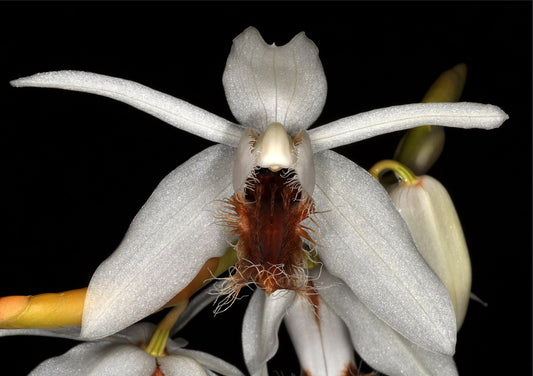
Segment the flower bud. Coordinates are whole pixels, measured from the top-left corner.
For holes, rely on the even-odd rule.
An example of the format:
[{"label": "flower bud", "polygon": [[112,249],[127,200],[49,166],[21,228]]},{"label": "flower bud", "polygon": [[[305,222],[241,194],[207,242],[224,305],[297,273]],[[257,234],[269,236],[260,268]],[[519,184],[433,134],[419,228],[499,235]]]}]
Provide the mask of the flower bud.
[{"label": "flower bud", "polygon": [[442,184],[432,177],[424,175],[412,182],[404,182],[397,184],[390,188],[389,193],[393,202],[408,225],[419,252],[445,285],[451,298],[456,313],[457,331],[461,327],[469,303],[471,284],[471,267],[468,250],[460,222],[451,198]]}]

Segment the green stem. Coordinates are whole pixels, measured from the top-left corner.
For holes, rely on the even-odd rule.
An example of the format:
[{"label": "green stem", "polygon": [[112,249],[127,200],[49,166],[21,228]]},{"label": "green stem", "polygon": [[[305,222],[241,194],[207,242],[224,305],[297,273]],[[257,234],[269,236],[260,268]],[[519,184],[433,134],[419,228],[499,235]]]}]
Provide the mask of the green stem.
[{"label": "green stem", "polygon": [[376,163],[368,172],[375,177],[380,182],[380,178],[385,172],[390,171],[394,172],[400,176],[401,180],[407,183],[415,183],[419,178],[407,167],[401,163],[397,161],[393,160],[383,160]]},{"label": "green stem", "polygon": [[171,329],[178,319],[181,314],[187,306],[188,301],[182,301],[170,310],[157,327],[149,343],[144,350],[149,354],[154,357],[162,357],[166,355],[165,350],[169,335]]}]

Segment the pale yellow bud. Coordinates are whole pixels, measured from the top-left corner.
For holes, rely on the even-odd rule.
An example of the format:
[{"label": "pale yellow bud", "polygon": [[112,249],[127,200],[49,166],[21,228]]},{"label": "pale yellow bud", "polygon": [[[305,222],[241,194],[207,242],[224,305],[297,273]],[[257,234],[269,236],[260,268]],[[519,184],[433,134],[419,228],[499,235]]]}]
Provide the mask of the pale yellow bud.
[{"label": "pale yellow bud", "polygon": [[468,306],[471,287],[471,266],[468,250],[460,222],[451,198],[442,184],[432,177],[425,175],[412,182],[402,182],[391,187],[389,191],[392,200],[407,223],[420,253],[429,265],[439,277],[446,287],[449,293],[456,313],[457,329],[461,328]]}]

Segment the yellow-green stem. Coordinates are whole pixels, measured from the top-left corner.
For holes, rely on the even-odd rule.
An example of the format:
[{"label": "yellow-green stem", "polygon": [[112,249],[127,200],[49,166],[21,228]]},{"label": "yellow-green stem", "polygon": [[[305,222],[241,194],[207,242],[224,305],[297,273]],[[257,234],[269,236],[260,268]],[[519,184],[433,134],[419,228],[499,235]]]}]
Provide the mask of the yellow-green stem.
[{"label": "yellow-green stem", "polygon": [[388,171],[392,171],[399,175],[402,180],[407,183],[415,183],[418,179],[416,175],[407,167],[401,163],[397,161],[393,160],[383,160],[376,163],[368,172],[373,176],[379,181],[381,176]]},{"label": "yellow-green stem", "polygon": [[149,354],[154,357],[162,357],[166,355],[165,350],[169,335],[171,329],[178,319],[181,314],[187,306],[188,301],[180,301],[175,307],[171,309],[159,324],[156,329],[149,343],[144,350]]}]

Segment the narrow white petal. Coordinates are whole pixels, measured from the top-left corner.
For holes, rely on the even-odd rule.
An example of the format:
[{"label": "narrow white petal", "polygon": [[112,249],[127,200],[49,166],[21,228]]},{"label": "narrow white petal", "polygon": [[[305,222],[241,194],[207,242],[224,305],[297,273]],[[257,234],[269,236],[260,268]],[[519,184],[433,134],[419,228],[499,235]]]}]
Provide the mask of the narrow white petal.
[{"label": "narrow white petal", "polygon": [[449,293],[456,312],[457,328],[460,328],[465,317],[470,297],[471,283],[472,276],[470,259],[466,242],[458,216],[450,196],[442,184],[432,177],[425,175],[419,178],[414,184],[404,183],[393,186],[389,191],[392,200],[407,223],[410,229],[418,249],[426,261],[439,277],[446,287]]},{"label": "narrow white petal", "polygon": [[309,134],[315,153],[321,151],[352,143],[379,135],[428,124],[461,128],[474,128],[491,129],[499,127],[508,117],[506,113],[496,106],[485,104],[463,102],[459,103],[421,103],[395,106],[369,111],[335,121],[310,130]]},{"label": "narrow white petal", "polygon": [[237,149],[232,172],[232,180],[234,191],[237,192],[244,188],[246,181],[250,176],[257,165],[256,160],[256,156],[253,152],[253,143],[256,141],[251,127],[243,131]]},{"label": "narrow white petal", "polygon": [[365,362],[377,371],[390,376],[402,376],[406,375],[413,376],[457,376],[457,371],[452,356],[428,351],[409,341],[373,314],[353,293],[348,286],[338,279],[332,276],[326,271],[322,271],[320,278],[316,285],[321,296],[328,304],[344,321],[348,326],[355,349]]},{"label": "narrow white petal", "polygon": [[12,85],[16,87],[37,87],[56,88],[91,93],[111,98],[128,104],[138,109],[156,117],[178,128],[212,141],[232,146],[237,146],[242,130],[238,125],[181,100],[132,81],[88,72],[76,71],[55,71],[41,73],[11,81]]},{"label": "narrow white petal", "polygon": [[301,186],[309,195],[313,195],[315,184],[315,169],[313,157],[313,152],[310,140],[307,131],[302,131],[295,139],[295,145],[296,163],[294,169],[298,178],[298,180]]},{"label": "narrow white petal", "polygon": [[104,341],[102,342],[92,342],[80,344],[61,356],[48,359],[42,363],[30,373],[30,376],[120,376],[126,375],[145,376],[151,376],[156,368],[155,359],[138,347],[131,345],[114,344]]},{"label": "narrow white petal", "polygon": [[353,346],[346,327],[339,317],[329,308],[319,295],[312,297],[312,302],[306,297],[298,295],[284,319],[286,326],[299,360],[302,371],[306,371],[308,375],[319,376],[338,376],[347,375],[350,368],[355,366]]},{"label": "narrow white petal", "polygon": [[169,174],[159,185],[134,219],[118,249],[105,261],[101,264],[93,276],[88,289],[83,313],[82,336],[94,338],[102,337],[118,331],[156,311],[181,290],[193,279],[208,258],[221,256],[227,248],[226,235],[222,227],[216,224],[213,215],[215,200],[229,196],[232,192],[230,171],[234,156],[234,149],[221,145],[215,145],[198,154]]},{"label": "narrow white petal", "polygon": [[8,336],[23,335],[27,335],[42,336],[62,338],[75,339],[80,339],[80,327],[63,327],[65,328],[41,329],[0,329],[0,337]]},{"label": "narrow white petal", "polygon": [[276,122],[283,124],[291,135],[295,135],[298,131],[308,128],[320,114],[326,99],[327,85],[321,62],[318,56],[318,47],[301,32],[286,45],[279,47],[265,43],[257,29],[250,27],[234,39],[223,76],[223,82],[227,100],[233,114],[239,123],[251,127],[258,133],[262,133],[269,124]]},{"label": "narrow white petal", "polygon": [[[104,339],[107,341],[116,343],[137,344],[143,342],[147,342],[151,337],[156,327],[154,324],[146,322],[142,322],[129,327]],[[60,338],[64,338],[76,340],[82,340],[80,336],[81,327],[65,327],[61,328],[39,329],[0,329],[0,337],[7,336],[15,336],[23,335],[42,336]]]},{"label": "narrow white petal", "polygon": [[295,295],[294,291],[282,290],[278,290],[268,297],[262,290],[257,289],[251,298],[243,319],[242,340],[244,359],[251,376],[268,375],[267,368],[267,361],[274,356],[278,348],[278,330],[286,311],[293,301]]},{"label": "narrow white petal", "polygon": [[318,173],[314,197],[317,213],[314,217],[320,231],[318,255],[330,273],[342,279],[371,311],[388,324],[412,341],[433,351],[454,354],[456,335],[455,316],[449,296],[443,284],[425,262],[416,249],[408,228],[383,188],[371,175],[351,161],[332,151],[326,151],[315,155],[315,165]]},{"label": "narrow white petal", "polygon": [[206,370],[194,359],[186,356],[175,355],[172,355],[157,359],[158,360],[161,370],[165,376],[206,376],[207,374]]},{"label": "narrow white petal", "polygon": [[199,351],[184,349],[179,349],[178,354],[186,356],[195,359],[199,363],[205,368],[216,372],[219,374],[226,376],[245,376],[239,369],[232,365],[226,362],[219,358],[207,353]]}]

